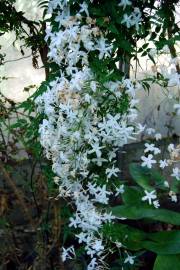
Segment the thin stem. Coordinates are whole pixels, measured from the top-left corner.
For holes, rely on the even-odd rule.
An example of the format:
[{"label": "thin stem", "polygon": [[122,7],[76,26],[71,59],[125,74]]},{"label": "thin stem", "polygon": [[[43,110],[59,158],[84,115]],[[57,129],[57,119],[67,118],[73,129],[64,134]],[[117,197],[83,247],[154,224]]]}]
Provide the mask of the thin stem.
[{"label": "thin stem", "polygon": [[9,60],[8,60],[2,63],[4,64],[12,62],[20,61],[21,60],[26,59],[32,56],[30,55],[27,56],[15,59]]}]

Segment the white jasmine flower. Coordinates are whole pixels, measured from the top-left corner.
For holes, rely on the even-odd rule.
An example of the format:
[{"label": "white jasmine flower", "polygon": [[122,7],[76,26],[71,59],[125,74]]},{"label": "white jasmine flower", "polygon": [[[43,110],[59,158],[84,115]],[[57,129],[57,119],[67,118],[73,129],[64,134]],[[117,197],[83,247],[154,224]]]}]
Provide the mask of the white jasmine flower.
[{"label": "white jasmine flower", "polygon": [[135,256],[130,256],[128,253],[127,256],[124,262],[124,263],[128,263],[132,265],[133,265],[135,260],[133,260],[137,257]]},{"label": "white jasmine flower", "polygon": [[99,143],[93,143],[92,145],[91,143],[92,150],[90,150],[89,149],[88,154],[96,153],[97,158],[100,158],[102,153],[100,150],[104,148],[106,146],[99,146]]},{"label": "white jasmine flower", "polygon": [[70,197],[72,192],[71,191],[70,189],[67,189],[61,186],[59,186],[59,195],[57,196],[65,198],[68,197]]},{"label": "white jasmine flower", "polygon": [[119,196],[117,195],[124,193],[124,185],[120,185],[120,187],[118,188],[116,188],[116,192],[115,196]]},{"label": "white jasmine flower", "polygon": [[161,151],[158,147],[154,147],[154,152],[153,150],[154,154],[155,155],[162,153],[161,152]]},{"label": "white jasmine flower", "polygon": [[152,168],[152,165],[156,163],[157,163],[157,161],[153,159],[153,155],[151,154],[149,154],[148,157],[144,156],[141,157],[142,161],[143,161],[141,165],[142,167],[147,166],[148,168]]},{"label": "white jasmine flower", "polygon": [[154,146],[156,145],[152,144],[145,143],[145,147],[146,147],[144,151],[145,153],[150,152],[154,152],[155,155],[160,153],[161,152],[159,148],[158,148]]},{"label": "white jasmine flower", "polygon": [[58,185],[59,185],[60,179],[58,176],[55,176],[54,179],[54,183]]},{"label": "white jasmine flower", "polygon": [[143,126],[142,124],[138,123],[137,127],[138,129],[138,133],[141,133],[145,130],[146,126],[146,125]]},{"label": "white jasmine flower", "polygon": [[174,143],[173,145],[172,143],[168,145],[168,151],[171,152],[175,150],[175,148]]},{"label": "white jasmine flower", "polygon": [[109,161],[111,161],[116,158],[116,154],[115,151],[109,151],[108,155]]},{"label": "white jasmine flower", "polygon": [[83,232],[82,232],[77,235],[75,236],[78,238],[78,242],[81,244],[82,243],[86,243],[87,241],[88,234]]},{"label": "white jasmine flower", "polygon": [[75,251],[73,246],[70,247],[66,249],[63,247],[62,256],[62,260],[63,262],[67,260],[68,259],[73,259],[75,256]]},{"label": "white jasmine flower", "polygon": [[94,257],[88,265],[87,270],[93,270],[97,269],[97,265],[98,265],[96,257],[95,259]]},{"label": "white jasmine flower", "polygon": [[126,24],[126,27],[129,28],[132,26],[132,22],[131,15],[129,16],[126,14],[123,15],[123,20],[121,22],[122,24]]},{"label": "white jasmine flower", "polygon": [[135,9],[134,7],[134,11],[131,16],[132,16],[132,25],[135,25],[137,32],[139,28],[139,23],[141,20],[141,14],[142,16],[140,9],[136,7]]},{"label": "white jasmine flower", "polygon": [[107,178],[111,178],[113,176],[118,177],[117,173],[120,172],[119,168],[115,168],[113,164],[113,167],[111,168],[107,168],[106,170]]},{"label": "white jasmine flower", "polygon": [[96,93],[97,85],[95,81],[91,81],[90,86],[90,87],[94,93],[95,91]]},{"label": "white jasmine flower", "polygon": [[94,198],[93,201],[96,201],[103,204],[107,204],[109,200],[110,199],[106,196],[108,196],[112,193],[106,190],[106,185],[103,185],[101,188],[100,186],[96,186],[96,184],[92,185],[94,184],[88,183],[88,187],[90,194],[91,194],[95,196],[95,200]]},{"label": "white jasmine flower", "polygon": [[154,136],[156,140],[157,141],[162,139],[162,135],[160,133],[156,133]]},{"label": "white jasmine flower", "polygon": [[135,7],[137,8],[134,8],[134,10],[129,16],[126,14],[124,14],[123,19],[121,22],[123,25],[123,23],[126,24],[126,27],[129,28],[132,26],[135,26],[137,31],[139,28],[139,23],[141,20],[141,10],[140,12],[139,8]]},{"label": "white jasmine flower", "polygon": [[79,4],[79,5],[81,8],[79,12],[81,13],[85,12],[87,16],[88,17],[89,17],[88,4],[85,2],[81,3],[83,4]]},{"label": "white jasmine flower", "polygon": [[155,208],[159,208],[160,206],[159,202],[160,201],[157,200],[153,201],[153,204]]},{"label": "white jasmine flower", "polygon": [[173,173],[170,175],[173,177],[175,177],[179,182],[180,178],[180,169],[178,167],[174,167],[176,168],[173,168]]},{"label": "white jasmine flower", "polygon": [[162,160],[160,160],[159,163],[160,163],[159,167],[163,169],[168,166],[168,163],[166,159]]},{"label": "white jasmine flower", "polygon": [[90,247],[89,246],[85,246],[85,251],[86,249],[87,255],[89,255],[92,259],[96,253],[96,251]]},{"label": "white jasmine flower", "polygon": [[69,226],[70,227],[72,227],[77,228],[79,224],[81,221],[79,217],[79,216],[76,215],[75,217],[72,217],[68,220],[70,221]]},{"label": "white jasmine flower", "polygon": [[180,115],[180,104],[174,104],[174,108],[177,112],[177,115]]},{"label": "white jasmine flower", "polygon": [[177,201],[177,196],[175,192],[171,191],[169,193],[170,198],[171,196],[171,201],[176,203],[178,200]]},{"label": "white jasmine flower", "polygon": [[121,2],[117,5],[119,6],[123,6],[123,10],[124,9],[127,7],[125,6],[132,5],[132,2],[128,0],[121,0]]},{"label": "white jasmine flower", "polygon": [[168,181],[164,181],[164,186],[168,188],[169,188],[169,184]]},{"label": "white jasmine flower", "polygon": [[98,40],[97,44],[96,49],[99,50],[100,54],[99,52],[99,59],[101,60],[104,56],[108,56],[109,57],[112,50],[112,45],[110,45],[106,44],[106,39],[103,37],[102,37]]},{"label": "white jasmine flower", "polygon": [[93,248],[96,252],[100,252],[100,251],[104,250],[104,246],[102,244],[102,240],[100,239],[96,239],[98,240],[95,240],[93,244]]},{"label": "white jasmine flower", "polygon": [[157,199],[157,195],[155,193],[157,192],[154,190],[149,192],[146,190],[144,191],[146,195],[143,197],[142,196],[142,201],[146,201],[147,200],[150,205],[152,204],[152,200],[153,200]]}]

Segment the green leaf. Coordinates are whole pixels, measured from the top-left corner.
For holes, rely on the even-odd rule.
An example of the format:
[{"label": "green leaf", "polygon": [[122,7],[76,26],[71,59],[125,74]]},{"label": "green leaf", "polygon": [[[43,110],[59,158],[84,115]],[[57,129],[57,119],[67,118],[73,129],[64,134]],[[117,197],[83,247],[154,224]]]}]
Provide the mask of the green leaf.
[{"label": "green leaf", "polygon": [[179,193],[180,189],[180,182],[175,180],[170,183],[170,188],[173,192],[178,193]]},{"label": "green leaf", "polygon": [[119,32],[116,26],[114,25],[116,24],[111,23],[108,25],[108,29],[113,33],[117,35],[119,34]]},{"label": "green leaf", "polygon": [[125,192],[121,194],[122,199],[125,205],[137,205],[142,204],[142,200],[141,199],[143,195],[143,191],[141,190],[140,189],[140,188],[136,186],[137,187],[130,187],[126,186],[125,188]]},{"label": "green leaf", "polygon": [[125,224],[117,223],[105,224],[102,229],[102,232],[104,236],[105,237],[113,242],[119,242],[128,249],[132,251],[137,251],[142,250],[144,249],[149,250],[159,255],[168,255],[179,254],[180,252],[180,231],[166,231],[154,233],[147,233],[143,231]]},{"label": "green leaf", "polygon": [[154,64],[155,66],[156,64],[156,63],[154,59],[151,54],[148,54],[148,56],[150,59]]},{"label": "green leaf", "polygon": [[154,266],[153,270],[171,270],[169,269],[175,270],[179,270],[180,268],[180,255],[171,255],[167,256],[157,256]]},{"label": "green leaf", "polygon": [[151,183],[149,171],[148,169],[140,166],[134,163],[131,163],[129,167],[130,173],[132,177],[138,185],[142,187],[144,189],[148,191],[150,191],[154,190],[154,187],[151,186]]},{"label": "green leaf", "polygon": [[128,206],[120,205],[122,206],[117,206],[110,209],[110,210],[112,213],[114,215],[118,217],[123,217],[129,219],[135,220],[144,219],[150,219],[159,221],[164,222],[170,224],[176,225],[180,225],[180,213],[164,209],[155,209],[148,207],[132,206]]},{"label": "green leaf", "polygon": [[149,44],[150,43],[146,43],[142,46],[142,50],[143,48],[144,50],[148,48]]},{"label": "green leaf", "polygon": [[162,190],[166,190],[166,187],[164,185],[165,177],[156,170],[154,169],[150,169],[150,173],[151,177],[152,178],[154,182],[153,183],[156,187],[162,189]]},{"label": "green leaf", "polygon": [[164,184],[164,176],[161,175],[158,171],[151,169],[151,170],[147,168],[141,166],[135,163],[131,163],[129,167],[130,173],[134,181],[140,186],[144,189],[148,191],[151,191],[155,189],[155,187],[163,189],[165,189]]},{"label": "green leaf", "polygon": [[122,37],[118,37],[116,43],[115,41],[117,48],[120,48],[129,53],[133,51],[133,48],[131,44],[128,40],[123,39]]},{"label": "green leaf", "polygon": [[115,223],[113,224],[105,224],[103,227],[102,231],[104,235],[104,237],[111,239],[111,241],[115,242],[117,241],[121,243],[128,249],[135,251],[141,250],[143,248],[142,244],[146,237],[146,233],[142,231],[124,224],[119,224]]},{"label": "green leaf", "polygon": [[96,21],[97,25],[102,26],[105,24],[104,19],[105,18],[100,18],[102,17],[98,18],[97,19]]},{"label": "green leaf", "polygon": [[155,32],[159,34],[159,33],[161,30],[161,25],[157,25],[155,29]]},{"label": "green leaf", "polygon": [[171,254],[179,254],[180,252],[180,231],[162,231],[164,232],[151,233],[147,234],[148,239],[150,239],[150,241],[144,241],[143,243],[143,247],[156,253],[160,255]]},{"label": "green leaf", "polygon": [[147,233],[143,231],[125,224],[117,223],[113,223],[115,224],[105,224],[103,227],[102,232],[104,236],[114,242],[118,241],[119,242],[128,249],[132,251],[138,251],[144,249],[151,251],[159,255],[164,255],[179,254],[180,250],[180,231],[166,231],[154,233]]},{"label": "green leaf", "polygon": [[17,122],[11,125],[10,128],[11,129],[21,128],[25,128],[27,125],[27,120],[25,119],[20,119],[18,120],[17,121]]},{"label": "green leaf", "polygon": [[150,38],[150,40],[154,40],[157,36],[157,33],[156,32],[152,32]]}]

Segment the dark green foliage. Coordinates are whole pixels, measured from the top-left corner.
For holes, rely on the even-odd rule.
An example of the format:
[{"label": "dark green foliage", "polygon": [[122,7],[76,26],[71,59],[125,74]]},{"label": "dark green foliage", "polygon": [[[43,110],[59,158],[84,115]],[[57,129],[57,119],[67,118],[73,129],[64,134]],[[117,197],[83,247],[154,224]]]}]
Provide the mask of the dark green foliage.
[{"label": "dark green foliage", "polygon": [[153,270],[168,270],[172,268],[174,270],[179,270],[180,268],[180,255],[171,255],[169,256],[158,256],[155,262],[155,264]]},{"label": "dark green foliage", "polygon": [[133,179],[136,183],[144,189],[148,191],[151,191],[155,189],[159,189],[166,190],[164,183],[165,180],[163,175],[162,175],[157,171],[153,169],[149,169],[140,165],[138,165],[134,163],[133,163],[131,164],[130,165],[130,172]]},{"label": "dark green foliage", "polygon": [[112,212],[112,214],[120,218],[123,217],[129,219],[135,220],[148,219],[164,222],[170,224],[176,225],[180,225],[180,213],[164,209],[157,209],[146,206],[132,206],[120,205],[122,206],[117,206],[110,209]]}]

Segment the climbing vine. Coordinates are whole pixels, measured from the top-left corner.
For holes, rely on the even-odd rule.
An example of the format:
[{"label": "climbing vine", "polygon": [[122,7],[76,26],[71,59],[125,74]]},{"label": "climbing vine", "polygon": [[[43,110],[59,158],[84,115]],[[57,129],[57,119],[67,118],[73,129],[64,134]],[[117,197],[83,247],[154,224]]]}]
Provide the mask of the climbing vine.
[{"label": "climbing vine", "polygon": [[[174,115],[180,115],[179,70],[178,52],[179,28],[176,19],[178,1],[109,0],[53,0],[41,2],[45,7],[43,21],[35,22],[27,20],[21,12],[17,12],[11,1],[4,0],[4,5],[0,6],[0,15],[9,13],[9,17],[1,16],[1,35],[8,31],[15,31],[16,37],[25,41],[26,46],[32,48],[33,64],[37,68],[37,54],[40,54],[46,73],[46,80],[28,100],[19,105],[18,109],[24,110],[30,118],[14,124],[11,129],[23,130],[23,142],[36,160],[42,160],[42,150],[48,161],[48,170],[42,172],[47,175],[49,185],[53,185],[53,197],[54,191],[53,179],[58,191],[57,199],[61,209],[55,212],[60,219],[61,235],[57,242],[61,249],[61,268],[96,270],[107,269],[142,269],[151,263],[145,261],[148,251],[156,258],[153,270],[169,270],[171,266],[175,269],[180,269],[180,236],[179,232],[180,214],[178,210],[180,181],[180,149],[178,144],[169,140],[165,156],[158,145],[163,136],[158,131],[139,122],[138,117],[139,96],[144,91],[150,92],[152,85],[159,86],[167,97],[173,101],[172,111]],[[143,134],[147,139],[139,163],[128,164],[131,179],[123,179],[117,159],[118,153],[127,143],[136,141]],[[143,79],[132,75],[132,62],[140,65],[139,57],[145,57],[152,63],[154,72],[151,76],[143,69]],[[166,62],[162,64],[160,60],[161,55],[166,55]],[[28,27],[30,34],[26,36],[25,28]],[[0,54],[2,64],[5,56]],[[49,171],[49,162],[52,166]]]},{"label": "climbing vine", "polygon": [[[180,213],[174,213],[169,210],[161,209],[161,197],[169,195],[173,201],[177,201],[176,191],[172,189],[168,176],[166,180],[158,175],[154,176],[154,184],[150,180],[151,168],[159,162],[161,170],[179,160],[179,150],[171,143],[168,148],[172,158],[156,160],[161,151],[154,143],[146,143],[142,163],[140,167],[131,166],[132,175],[135,179],[134,183],[129,184],[127,179],[120,179],[116,155],[118,149],[130,141],[135,140],[141,132],[154,133],[157,141],[162,136],[154,130],[141,125],[136,119],[138,115],[137,105],[139,101],[136,96],[138,92],[149,89],[151,83],[158,84],[165,89],[171,86],[179,86],[179,67],[175,45],[178,39],[178,26],[175,22],[176,1],[131,1],[127,0],[115,1],[81,1],[51,0],[49,4],[50,23],[46,29],[46,41],[49,47],[48,57],[52,67],[51,72],[53,77],[44,93],[36,98],[39,113],[44,114],[44,119],[39,128],[40,140],[45,151],[46,157],[52,161],[52,169],[55,174],[54,180],[59,188],[59,196],[68,202],[71,212],[68,224],[74,235],[73,243],[68,246],[66,242],[62,248],[62,260],[79,258],[84,255],[87,270],[108,269],[109,258],[115,254],[119,254],[118,266],[122,269],[130,269],[129,266],[137,265],[138,251],[142,246],[133,247],[132,242],[136,240],[136,233],[142,236],[141,242],[146,243],[143,237],[144,233],[128,227],[128,219],[150,218],[162,222],[166,222],[176,225],[180,225]],[[138,54],[148,57],[158,67],[155,75],[138,80],[130,77],[129,68],[131,59],[138,61]],[[166,67],[158,66],[154,56],[162,53],[166,46],[173,59]],[[169,177],[173,177],[173,185],[179,184],[180,176],[179,167],[175,166]],[[139,40],[144,44],[140,47],[136,47]],[[152,250],[148,243],[142,247]],[[173,108],[179,109],[178,101]],[[168,215],[172,215],[174,219],[170,220]],[[178,100],[178,95],[173,98]]]}]

